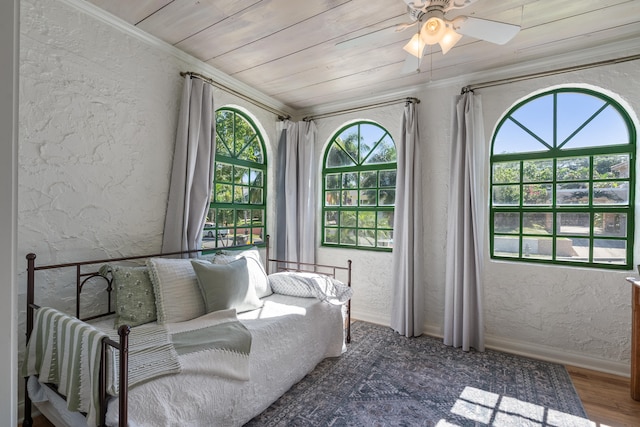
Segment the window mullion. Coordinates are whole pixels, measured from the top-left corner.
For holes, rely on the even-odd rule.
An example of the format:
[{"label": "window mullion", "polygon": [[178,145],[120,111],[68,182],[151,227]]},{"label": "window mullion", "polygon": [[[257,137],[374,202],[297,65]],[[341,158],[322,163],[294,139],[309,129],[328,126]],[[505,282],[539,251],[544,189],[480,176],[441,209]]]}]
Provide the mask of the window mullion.
[{"label": "window mullion", "polygon": [[[490,246],[492,258],[533,262],[550,262],[563,265],[624,269],[632,265],[635,187],[635,130],[625,111],[610,97],[590,90],[561,88],[534,96],[516,105],[498,124],[492,142],[489,201],[490,205]],[[588,116],[585,121],[582,117],[575,123],[562,123],[563,118],[581,117]],[[606,122],[602,120],[606,108],[607,118],[616,111],[621,115]],[[561,141],[560,132],[571,134]],[[622,143],[625,133],[629,136],[628,143]],[[550,114],[545,114],[541,108],[551,108]],[[522,109],[529,101],[538,103]],[[542,138],[552,139],[551,143],[545,144]],[[551,166],[545,163],[545,159],[551,160]],[[571,141],[571,148],[563,148]],[[552,200],[546,199],[548,190]],[[505,132],[499,136],[505,123]],[[616,137],[607,138],[607,132]],[[613,128],[616,124],[626,128]],[[547,181],[550,168],[551,180]],[[517,119],[512,115],[518,111]],[[515,193],[519,189],[518,200]]]},{"label": "window mullion", "polygon": [[610,105],[606,103],[590,117],[572,133],[562,142],[558,148],[560,148],[570,141],[571,139],[583,129],[598,115],[607,107]]},{"label": "window mullion", "polygon": [[[207,242],[203,241],[203,248],[212,249],[230,244],[263,244],[267,233],[266,226],[267,222],[266,211],[267,189],[266,163],[264,142],[251,119],[242,113],[232,108],[222,108],[216,111],[216,144],[223,144],[227,152],[220,155],[220,150],[216,149],[214,177],[214,193],[210,202],[208,215],[210,221],[216,222],[216,228],[224,226],[228,231],[228,235],[221,242],[216,235],[215,246],[206,246]],[[261,158],[258,162],[237,158],[246,148],[250,143],[258,143],[256,158]],[[251,141],[238,151],[235,146],[242,141],[237,133],[241,131],[240,120],[247,124],[247,134],[252,136]],[[245,169],[248,176],[248,183],[236,182],[238,167]],[[262,199],[260,204],[252,203],[252,189],[262,192]],[[217,185],[224,186],[224,190],[231,193],[229,199],[223,197],[221,203]],[[228,181],[220,179],[218,175],[222,170],[220,164],[223,169],[230,168]],[[252,180],[252,174],[259,171],[262,175],[260,185],[256,185]],[[232,148],[222,138],[223,133],[231,138]],[[240,224],[240,212],[244,212],[245,223]],[[241,198],[237,198],[237,191],[241,191]],[[228,127],[224,132],[223,122]],[[240,237],[240,232],[248,235]],[[263,239],[261,243],[257,238]]]},{"label": "window mullion", "polygon": [[[389,136],[387,131],[372,122],[358,122],[341,128],[334,135],[325,151],[322,178],[323,197],[322,242],[323,246],[331,246],[390,251],[392,239],[391,219],[388,212],[393,213],[393,205],[382,205],[383,200],[388,203],[387,197],[394,197],[395,185],[389,185],[394,176],[380,176],[387,171],[393,175],[397,170],[397,163],[380,157],[382,163],[364,164],[381,145],[382,141]],[[362,144],[366,138],[367,142],[376,141],[370,136],[382,134],[372,146],[366,149]],[[339,206],[329,206],[327,202],[333,200],[334,195],[338,196]],[[349,204],[345,203],[346,194],[352,194],[354,200]],[[389,154],[388,159],[395,159],[396,155],[394,151],[380,153]],[[327,212],[336,212],[337,217],[334,224],[331,215],[327,216]],[[353,179],[344,180],[347,174],[355,174]],[[334,185],[334,181],[339,177],[339,185]],[[349,154],[348,149],[352,150],[356,158]]]}]

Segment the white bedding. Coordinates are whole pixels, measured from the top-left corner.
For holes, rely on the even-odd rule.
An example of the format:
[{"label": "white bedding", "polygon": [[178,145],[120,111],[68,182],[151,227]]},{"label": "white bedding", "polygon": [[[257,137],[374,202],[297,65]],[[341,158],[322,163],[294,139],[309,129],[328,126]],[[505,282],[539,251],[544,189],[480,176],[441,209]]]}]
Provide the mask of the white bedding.
[{"label": "white bedding", "polygon": [[[344,335],[343,307],[324,303],[314,298],[301,298],[275,294],[264,298],[265,303],[262,308],[237,315],[250,331],[252,336],[250,360],[250,381],[232,380],[210,375],[200,375],[198,367],[207,362],[201,358],[207,353],[197,353],[190,355],[190,367],[178,375],[164,376],[132,388],[129,392],[129,426],[226,426],[240,426],[260,413],[306,375],[325,357],[338,357],[345,350]],[[118,402],[114,398],[109,405],[107,416],[107,425],[117,425]]]},{"label": "white bedding", "polygon": [[[313,298],[303,298],[274,294],[265,298],[263,308],[239,314],[238,318],[250,330],[252,337],[250,360],[250,381],[233,380],[211,375],[201,375],[199,367],[206,364],[206,352],[189,355],[191,365],[178,375],[163,376],[130,389],[128,411],[130,427],[193,426],[211,427],[216,426],[241,426],[267,408],[291,387],[309,373],[323,358],[340,356],[345,349],[343,307],[325,303]],[[55,400],[60,398],[47,388],[34,381],[30,383],[30,395],[38,395],[42,403],[34,402],[48,417],[60,415],[48,415],[54,406],[64,408],[64,404],[55,405]],[[118,415],[118,401],[114,398],[108,405],[107,426],[117,425]],[[61,415],[67,425],[86,425],[78,414]]]}]

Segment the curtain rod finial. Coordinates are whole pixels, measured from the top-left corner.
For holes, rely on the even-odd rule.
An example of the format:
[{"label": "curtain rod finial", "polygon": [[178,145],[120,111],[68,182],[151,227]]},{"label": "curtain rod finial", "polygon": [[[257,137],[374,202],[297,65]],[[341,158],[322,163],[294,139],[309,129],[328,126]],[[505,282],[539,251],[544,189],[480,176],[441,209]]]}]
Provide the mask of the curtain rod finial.
[{"label": "curtain rod finial", "polygon": [[469,92],[474,92],[470,85],[466,85],[468,86],[464,86],[461,90],[461,95],[462,95]]}]

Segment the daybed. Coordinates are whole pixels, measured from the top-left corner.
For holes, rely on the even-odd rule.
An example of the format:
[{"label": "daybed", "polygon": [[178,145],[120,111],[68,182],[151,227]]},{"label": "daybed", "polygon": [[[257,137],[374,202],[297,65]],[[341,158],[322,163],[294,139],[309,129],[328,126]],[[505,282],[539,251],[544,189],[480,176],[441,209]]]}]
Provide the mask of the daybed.
[{"label": "daybed", "polygon": [[[56,425],[183,426],[240,426],[267,408],[326,357],[340,357],[350,339],[349,326],[351,262],[345,267],[286,262],[270,258],[267,239],[266,263],[263,268],[257,249],[227,250],[194,259],[174,258],[177,253],[41,266],[35,266],[35,254],[28,255],[27,335],[29,340],[23,371],[27,384],[24,426],[31,426],[31,402]],[[76,269],[76,314],[72,317],[54,309],[35,305],[35,277],[38,270]],[[80,316],[82,289],[97,282],[106,283],[106,310],[97,315]],[[132,260],[144,264],[131,266]],[[276,270],[269,275],[270,264]]]}]

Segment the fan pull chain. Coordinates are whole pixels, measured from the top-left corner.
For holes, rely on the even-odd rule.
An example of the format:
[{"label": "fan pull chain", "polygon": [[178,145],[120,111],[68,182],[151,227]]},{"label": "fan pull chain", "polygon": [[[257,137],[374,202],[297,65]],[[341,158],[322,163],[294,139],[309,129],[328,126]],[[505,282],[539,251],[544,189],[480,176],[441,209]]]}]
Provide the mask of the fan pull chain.
[{"label": "fan pull chain", "polygon": [[429,82],[431,83],[433,79],[433,45],[430,45],[430,65],[429,78]]}]

